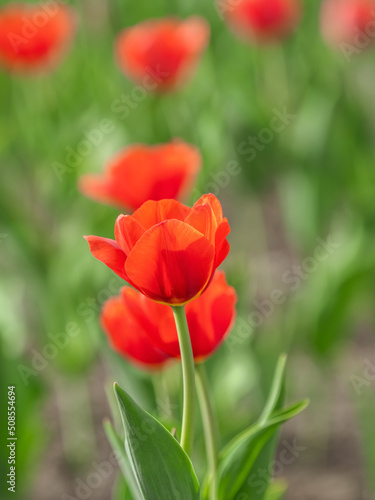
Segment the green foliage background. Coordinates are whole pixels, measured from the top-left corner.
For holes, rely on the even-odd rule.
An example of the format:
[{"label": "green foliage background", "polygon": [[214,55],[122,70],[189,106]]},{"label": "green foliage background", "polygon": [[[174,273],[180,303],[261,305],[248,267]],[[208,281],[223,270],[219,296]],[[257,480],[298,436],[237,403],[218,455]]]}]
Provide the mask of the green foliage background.
[{"label": "green foliage background", "polygon": [[[108,157],[134,141],[152,144],[179,137],[198,146],[205,161],[196,192],[216,191],[231,222],[231,253],[224,266],[239,295],[238,322],[230,338],[208,364],[224,443],[260,414],[279,352],[286,351],[290,356],[289,395],[313,398],[306,422],[321,418],[323,431],[315,450],[313,436],[301,435],[315,455],[324,457],[330,428],[324,415],[331,411],[330,389],[337,378],[357,412],[366,470],[374,471],[375,446],[371,423],[374,417],[373,387],[364,376],[364,359],[374,360],[375,161],[375,52],[372,48],[347,60],[343,53],[330,50],[321,39],[318,22],[320,1],[304,0],[304,19],[294,35],[280,46],[250,47],[234,37],[218,14],[213,1],[181,0],[168,1],[86,0],[73,3],[79,14],[79,27],[75,42],[60,67],[53,74],[30,77],[0,73],[1,114],[0,125],[1,182],[0,187],[0,340],[1,408],[4,404],[6,385],[16,384],[18,392],[18,432],[21,437],[18,454],[19,498],[27,498],[47,447],[56,436],[50,435],[45,407],[60,385],[81,388],[81,409],[63,424],[65,437],[91,422],[90,401],[85,394],[93,368],[105,358],[113,377],[145,407],[154,412],[160,390],[166,385],[172,394],[173,422],[179,422],[179,367],[174,367],[154,383],[109,351],[97,320],[101,303],[122,286],[119,280],[90,256],[82,234],[95,234],[111,237],[117,210],[87,200],[77,191],[77,179],[85,172],[99,172]],[[163,96],[146,95],[123,118],[113,105],[122,94],[131,95],[135,86],[118,71],[113,58],[113,38],[121,29],[147,18],[173,14],[184,17],[195,14],[204,16],[211,25],[211,42],[193,79],[181,91]],[[243,144],[269,125],[276,112],[293,115],[284,129],[254,155]],[[63,458],[74,471],[84,470],[93,460],[95,433],[87,449],[68,437]],[[105,120],[111,120],[113,130],[73,165],[66,156]],[[40,361],[36,372],[27,372],[55,335],[67,341],[50,362]],[[311,264],[320,240],[336,243],[328,259]],[[273,291],[280,289],[285,300],[275,305]],[[298,278],[294,266],[305,265],[310,269]],[[198,447],[196,462],[204,465],[203,451]],[[237,165],[236,175],[225,175],[232,164]],[[0,447],[2,470],[6,469],[4,449]],[[368,488],[374,488],[372,472],[368,473]],[[5,413],[0,414],[1,434],[5,426]],[[255,310],[258,314],[260,326],[254,326]]]}]

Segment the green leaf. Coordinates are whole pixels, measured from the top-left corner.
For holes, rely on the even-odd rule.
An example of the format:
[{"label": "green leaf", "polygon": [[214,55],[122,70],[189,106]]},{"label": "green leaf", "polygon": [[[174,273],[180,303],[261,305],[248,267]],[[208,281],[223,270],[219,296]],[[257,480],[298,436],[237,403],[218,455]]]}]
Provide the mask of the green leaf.
[{"label": "green leaf", "polygon": [[219,468],[219,483],[218,500],[230,500],[238,496],[238,500],[241,498],[240,493],[244,495],[244,500],[247,498],[256,499],[263,499],[268,485],[267,479],[262,479],[264,487],[260,488],[259,481],[256,481],[256,472],[265,460],[267,464],[266,470],[268,471],[270,453],[274,450],[274,444],[272,441],[281,424],[298,414],[308,405],[308,401],[304,400],[291,406],[286,409],[274,412],[266,423],[257,422],[239,435],[223,450],[221,457]]},{"label": "green leaf", "polygon": [[[283,403],[285,374],[286,354],[279,357],[268,398],[263,411],[257,422],[234,438],[222,451],[220,456],[218,500],[229,500],[235,497],[254,500],[264,500],[269,487],[271,476],[269,465],[275,453],[277,441],[277,433],[281,424],[296,415],[306,407],[309,402],[303,401],[295,404],[285,409],[280,409]],[[255,472],[260,470],[265,471],[261,478]]]},{"label": "green leaf", "polygon": [[[245,483],[240,489],[240,493],[251,500],[263,500],[271,478],[271,474],[269,464],[271,463],[276,451],[278,436],[277,429],[267,441],[255,459],[252,469],[254,471],[263,470],[263,478],[249,477]],[[287,357],[284,353],[279,357],[268,398],[264,409],[257,423],[261,428],[267,421],[271,414],[282,407],[284,400],[285,372],[286,361]]]},{"label": "green leaf", "polygon": [[117,434],[109,420],[105,420],[103,425],[108,439],[110,443],[113,450],[116,454],[122,474],[126,483],[128,490],[128,496],[123,496],[124,500],[144,500],[142,495],[140,491],[133,473],[131,465],[124,448],[123,442]]},{"label": "green leaf", "polygon": [[268,398],[263,411],[257,422],[241,433],[228,444],[222,452],[223,457],[231,447],[236,446],[236,441],[241,441],[246,433],[252,434],[253,429],[262,427],[262,426],[268,419],[272,413],[281,408],[283,401],[283,388],[285,376],[286,354],[281,354],[277,363]]},{"label": "green leaf", "polygon": [[119,406],[125,431],[125,450],[131,464],[134,475],[145,500],[199,500],[199,484],[191,462],[188,456],[168,430],[153,417],[136,404],[132,398],[115,383],[115,392]]},{"label": "green leaf", "polygon": [[268,399],[264,409],[259,419],[259,423],[261,424],[266,422],[270,414],[277,408],[281,407],[282,403],[282,389],[284,384],[286,360],[287,358],[285,354],[281,354],[279,358],[278,362],[276,366],[275,373],[272,384]]},{"label": "green leaf", "polygon": [[281,500],[285,494],[287,489],[288,485],[283,479],[278,479],[273,482],[269,487],[266,493],[265,498],[264,500]]},{"label": "green leaf", "polygon": [[268,424],[281,424],[290,419],[296,416],[304,410],[309,404],[309,399],[305,399],[290,406],[285,409],[275,411],[271,416],[270,421],[269,419]]},{"label": "green leaf", "polygon": [[[249,476],[240,488],[236,497],[240,499],[242,494],[243,498],[254,500],[263,500],[267,489],[269,485],[271,475],[269,466],[275,454],[278,436],[276,428],[275,432],[269,433],[263,446],[255,459]],[[261,470],[263,475],[259,478],[259,471]]]}]

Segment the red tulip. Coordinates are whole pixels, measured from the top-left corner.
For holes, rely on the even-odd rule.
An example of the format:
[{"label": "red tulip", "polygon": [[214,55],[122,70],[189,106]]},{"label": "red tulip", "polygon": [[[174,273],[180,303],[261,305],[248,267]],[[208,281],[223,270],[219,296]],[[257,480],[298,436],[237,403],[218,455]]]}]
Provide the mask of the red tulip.
[{"label": "red tulip", "polygon": [[191,76],[208,42],[209,36],[209,27],[206,21],[200,17],[191,17],[185,20],[180,20],[176,18],[169,18],[158,20],[148,20],[124,30],[117,38],[115,47],[116,57],[121,70],[130,78],[144,86],[146,90],[165,91],[179,86],[185,82],[187,78]]},{"label": "red tulip", "polygon": [[326,0],[322,2],[320,19],[322,34],[325,39],[330,45],[345,49],[346,44],[353,45],[352,52],[359,52],[374,42],[375,34],[375,0]]},{"label": "red tulip", "polygon": [[244,0],[234,1],[229,3],[225,0],[217,0],[218,9],[222,11],[223,15],[228,21],[234,32],[247,41],[254,42],[268,42],[279,41],[291,33],[296,26],[300,18],[301,12],[301,7],[300,0]]},{"label": "red tulip", "polygon": [[24,71],[47,69],[56,64],[73,38],[75,30],[75,17],[71,8],[57,2],[34,5],[20,3],[10,4],[0,9],[0,63],[9,70]]},{"label": "red tulip", "polygon": [[194,183],[201,166],[201,157],[199,152],[196,148],[181,141],[177,140],[170,143],[155,146],[133,145],[118,153],[106,166],[103,175],[86,175],[81,178],[79,185],[81,192],[92,199],[124,208],[134,210],[138,208],[145,202],[149,200],[174,199],[180,199],[185,197]]},{"label": "red tulip", "polygon": [[[171,308],[165,305],[154,302],[130,287],[124,287],[119,296],[113,297],[106,301],[102,308],[100,320],[103,328],[112,347],[131,362],[146,367],[161,367],[172,358],[180,359],[180,350],[177,333]],[[237,297],[234,288],[227,284],[224,272],[217,270],[211,283],[205,292],[198,298],[186,305],[186,313],[194,357],[197,363],[212,355],[229,333],[234,323],[236,312],[235,308]]]},{"label": "red tulip", "polygon": [[86,236],[92,254],[147,297],[158,302],[173,305],[182,305],[202,294],[209,284],[216,269],[229,253],[229,244],[226,238],[230,231],[227,219],[223,217],[221,204],[213,194],[203,195],[191,209],[175,200],[148,201],[131,215],[120,215],[115,222],[115,240],[94,236]]}]

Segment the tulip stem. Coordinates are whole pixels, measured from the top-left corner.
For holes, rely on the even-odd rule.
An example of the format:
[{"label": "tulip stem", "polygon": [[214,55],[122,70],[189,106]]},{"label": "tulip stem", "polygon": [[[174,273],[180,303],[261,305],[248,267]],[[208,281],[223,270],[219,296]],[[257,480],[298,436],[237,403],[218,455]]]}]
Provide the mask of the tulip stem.
[{"label": "tulip stem", "polygon": [[217,432],[209,388],[207,375],[205,367],[203,364],[196,364],[196,370],[197,390],[205,438],[205,443],[208,467],[208,472],[210,477],[209,490],[210,494],[209,496],[210,500],[216,500],[217,490],[217,467],[218,463],[217,440]]},{"label": "tulip stem", "polygon": [[181,441],[181,446],[190,457],[191,452],[194,432],[195,410],[195,368],[192,348],[185,310],[184,306],[172,306],[178,335],[180,348],[183,377],[183,388],[184,396]]}]

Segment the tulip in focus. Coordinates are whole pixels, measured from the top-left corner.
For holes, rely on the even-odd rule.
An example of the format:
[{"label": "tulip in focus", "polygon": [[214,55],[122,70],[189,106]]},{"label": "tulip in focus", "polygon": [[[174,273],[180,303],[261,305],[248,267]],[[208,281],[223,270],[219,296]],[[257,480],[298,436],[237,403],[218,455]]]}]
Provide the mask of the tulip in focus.
[{"label": "tulip in focus", "polygon": [[217,0],[217,9],[227,21],[229,25],[236,34],[245,41],[263,43],[280,41],[292,33],[300,19],[301,13],[301,5],[300,0]]},{"label": "tulip in focus", "polygon": [[[100,319],[103,328],[112,347],[133,364],[148,368],[162,368],[171,358],[180,359],[180,347],[171,307],[152,301],[130,287],[123,287],[120,295],[108,299],[103,306]],[[211,283],[205,292],[198,298],[186,305],[186,314],[195,362],[200,362],[213,354],[230,332],[233,326],[236,314],[235,307],[237,298],[235,289],[227,284],[224,272],[217,270]]]},{"label": "tulip in focus", "polygon": [[180,20],[176,18],[167,18],[159,20],[148,20],[126,29],[117,38],[115,48],[116,58],[120,69],[131,79],[140,84],[148,91],[169,91],[184,84],[192,75],[209,40],[209,25],[203,18],[195,16],[184,20]]},{"label": "tulip in focus", "polygon": [[50,69],[58,63],[72,41],[75,31],[75,16],[71,8],[56,2],[34,5],[20,3],[10,4],[0,9],[0,64],[5,68],[11,71],[30,72]]},{"label": "tulip in focus", "polygon": [[112,158],[106,166],[102,175],[95,175],[91,174],[83,176],[80,180],[79,185],[81,192],[94,200],[127,209],[136,210],[145,202],[149,200],[174,199],[183,199],[188,196],[201,167],[201,155],[196,148],[179,140],[155,146],[133,145],[125,149]]},{"label": "tulip in focus", "polygon": [[230,229],[227,219],[223,217],[222,209],[219,201],[213,194],[204,195],[190,208],[175,200],[148,201],[131,215],[120,215],[115,222],[115,240],[94,236],[86,236],[92,254],[136,289],[152,300],[173,306],[183,305],[202,294],[208,286],[216,269],[229,253],[229,244],[227,239]]},{"label": "tulip in focus", "polygon": [[337,48],[341,48],[347,56],[359,52],[373,44],[375,37],[375,0],[324,0],[321,7],[320,21],[322,34],[327,43],[332,46]]}]

